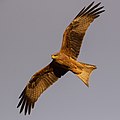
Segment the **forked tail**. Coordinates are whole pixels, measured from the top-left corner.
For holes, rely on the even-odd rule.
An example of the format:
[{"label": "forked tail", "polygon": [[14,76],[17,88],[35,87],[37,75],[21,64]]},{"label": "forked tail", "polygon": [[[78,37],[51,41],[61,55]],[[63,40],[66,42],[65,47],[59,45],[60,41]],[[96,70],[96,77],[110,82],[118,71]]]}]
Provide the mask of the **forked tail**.
[{"label": "forked tail", "polygon": [[[90,75],[95,68],[96,70],[96,66],[94,65],[92,65],[80,62],[80,65],[81,63],[83,67],[81,71],[80,69],[81,72],[76,74],[85,84],[86,85],[89,87],[89,81]],[[79,67],[78,68],[79,70]],[[81,70],[81,67],[80,68]]]}]

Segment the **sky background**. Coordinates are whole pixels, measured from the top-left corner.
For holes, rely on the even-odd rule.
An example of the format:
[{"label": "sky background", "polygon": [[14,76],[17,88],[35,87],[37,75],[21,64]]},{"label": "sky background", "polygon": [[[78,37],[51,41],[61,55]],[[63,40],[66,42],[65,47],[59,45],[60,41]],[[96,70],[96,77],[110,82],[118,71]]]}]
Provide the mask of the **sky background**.
[{"label": "sky background", "polygon": [[19,114],[19,109],[16,108],[18,101],[18,97],[26,85],[30,78],[35,72],[44,67],[51,62],[51,55],[55,52],[59,51],[61,44],[62,40],[62,36],[65,29],[77,14],[84,6],[88,6],[93,0],[25,0],[0,0],[0,119],[3,120],[60,120],[119,120],[120,118],[120,52],[120,23],[120,0],[96,0],[95,4],[101,1],[104,6],[106,11],[97,19],[92,23],[87,32],[81,49],[81,53],[78,60],[87,63],[94,64],[98,67],[91,76],[90,81],[90,88],[87,88],[75,75],[70,72],[68,73],[42,94],[40,99],[36,102],[35,108],[32,112],[30,116],[24,116],[24,114]]}]

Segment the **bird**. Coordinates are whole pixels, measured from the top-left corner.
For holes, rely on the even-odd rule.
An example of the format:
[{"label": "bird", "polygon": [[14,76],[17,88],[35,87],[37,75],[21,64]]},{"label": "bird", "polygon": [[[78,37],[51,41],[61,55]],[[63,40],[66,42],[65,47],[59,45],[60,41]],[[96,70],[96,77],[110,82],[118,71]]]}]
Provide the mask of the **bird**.
[{"label": "bird", "polygon": [[19,102],[17,106],[17,108],[20,108],[20,114],[23,110],[25,115],[30,115],[32,109],[33,109],[36,102],[43,92],[48,88],[60,78],[64,75],[69,71],[70,71],[73,73],[84,82],[86,86],[89,86],[89,79],[92,72],[92,71],[96,69],[96,66],[94,65],[89,64],[77,61],[78,56],[80,52],[80,50],[84,36],[85,36],[86,31],[90,25],[94,20],[100,16],[100,14],[104,12],[104,6],[100,6],[101,2],[95,4],[94,1],[93,2],[88,5],[88,6],[83,8],[77,15],[64,31],[63,36],[62,43],[60,51],[56,53],[51,55],[52,60],[48,65],[37,72],[33,75],[26,86],[22,92],[19,97]]}]

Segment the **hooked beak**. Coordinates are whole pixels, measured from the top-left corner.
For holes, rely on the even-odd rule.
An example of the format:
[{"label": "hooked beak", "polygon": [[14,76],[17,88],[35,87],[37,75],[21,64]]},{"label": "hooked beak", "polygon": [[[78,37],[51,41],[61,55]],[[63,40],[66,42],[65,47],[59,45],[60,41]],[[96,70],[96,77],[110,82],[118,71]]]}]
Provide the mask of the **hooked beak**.
[{"label": "hooked beak", "polygon": [[57,57],[55,55],[51,55],[51,58],[54,59]]}]

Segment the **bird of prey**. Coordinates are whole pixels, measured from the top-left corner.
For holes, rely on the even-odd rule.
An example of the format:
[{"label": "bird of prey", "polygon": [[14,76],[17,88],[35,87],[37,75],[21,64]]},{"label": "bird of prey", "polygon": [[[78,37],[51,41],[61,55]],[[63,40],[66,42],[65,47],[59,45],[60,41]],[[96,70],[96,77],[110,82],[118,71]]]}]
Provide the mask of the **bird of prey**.
[{"label": "bird of prey", "polygon": [[98,6],[102,3],[100,2],[97,4],[93,5],[94,3],[93,1],[88,7],[84,7],[73,20],[65,30],[63,35],[63,39],[62,44],[60,51],[52,55],[51,54],[52,62],[42,69],[37,72],[33,75],[23,91],[19,97],[20,100],[17,106],[17,108],[20,107],[20,114],[24,109],[24,115],[29,114],[31,113],[31,109],[33,109],[35,103],[43,92],[50,86],[55,82],[62,76],[66,74],[69,70],[70,71],[80,78],[88,87],[89,83],[88,85],[90,75],[93,70],[97,68],[95,67],[97,66],[88,64],[82,62],[78,62],[77,59],[80,52],[80,48],[86,31],[90,25],[94,20],[100,16],[100,13],[104,12],[104,6]]}]

